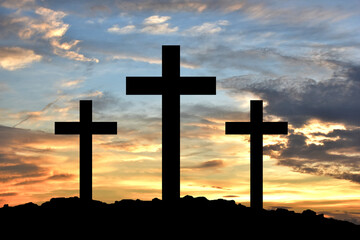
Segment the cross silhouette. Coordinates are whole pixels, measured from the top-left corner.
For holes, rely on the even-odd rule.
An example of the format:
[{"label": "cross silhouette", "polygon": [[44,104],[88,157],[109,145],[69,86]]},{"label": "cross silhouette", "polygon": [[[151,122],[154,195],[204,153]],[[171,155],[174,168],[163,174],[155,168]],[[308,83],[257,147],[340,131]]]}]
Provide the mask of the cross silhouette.
[{"label": "cross silhouette", "polygon": [[180,95],[216,95],[216,77],[180,77],[180,46],[162,46],[162,77],[126,77],[126,95],[162,95],[162,200],[169,202],[177,201],[180,197]]},{"label": "cross silhouette", "polygon": [[263,209],[263,134],[288,134],[288,122],[263,122],[263,100],[251,100],[250,113],[250,122],[225,122],[225,134],[250,134],[250,203],[252,208],[257,209]]},{"label": "cross silhouette", "polygon": [[80,122],[55,122],[55,134],[79,134],[80,148],[79,152],[80,160],[80,199],[86,201],[92,201],[92,134],[117,134],[117,122],[92,122],[92,100],[80,100]]}]

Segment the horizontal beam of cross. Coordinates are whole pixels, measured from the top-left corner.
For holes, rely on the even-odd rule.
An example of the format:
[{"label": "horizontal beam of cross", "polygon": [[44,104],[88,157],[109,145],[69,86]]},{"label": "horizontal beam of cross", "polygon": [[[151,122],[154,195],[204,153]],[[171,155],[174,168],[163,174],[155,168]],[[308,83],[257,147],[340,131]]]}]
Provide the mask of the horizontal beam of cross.
[{"label": "horizontal beam of cross", "polygon": [[180,77],[179,81],[176,79],[165,79],[162,77],[126,77],[126,95],[162,95],[167,92],[173,89],[177,91],[177,94],[182,95],[207,95],[216,94],[216,77]]},{"label": "horizontal beam of cross", "polygon": [[268,135],[285,134],[289,133],[288,132],[288,123],[286,122],[262,122],[261,124],[249,122],[226,122],[226,125],[225,134],[256,134],[256,133]]}]

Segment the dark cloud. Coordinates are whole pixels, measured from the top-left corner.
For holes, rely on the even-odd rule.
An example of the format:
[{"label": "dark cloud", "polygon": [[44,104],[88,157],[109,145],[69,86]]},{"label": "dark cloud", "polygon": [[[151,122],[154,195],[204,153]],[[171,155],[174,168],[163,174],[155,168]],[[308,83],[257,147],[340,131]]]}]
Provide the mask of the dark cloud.
[{"label": "dark cloud", "polygon": [[62,180],[60,181],[64,180],[68,180],[73,178],[75,176],[72,174],[55,174],[55,175],[48,177],[47,180],[53,180],[57,181]]},{"label": "dark cloud", "polygon": [[316,118],[324,121],[337,122],[353,125],[359,125],[360,111],[360,106],[358,103],[360,100],[360,66],[350,66],[343,66],[342,71],[334,73],[333,77],[324,81],[317,81],[310,79],[297,79],[279,78],[260,81],[253,80],[250,76],[245,76],[229,78],[221,81],[221,86],[234,94],[241,94],[247,91],[256,94],[269,103],[266,109],[267,113],[286,118],[292,125],[300,126],[310,119]]},{"label": "dark cloud", "polygon": [[51,143],[55,143],[58,141],[63,143],[69,141],[69,139],[40,131],[34,131],[25,129],[2,126],[0,124],[0,182],[18,185],[24,185],[37,183],[49,180],[56,180],[62,178],[71,177],[65,174],[54,175],[49,177],[50,173],[48,168],[41,165],[49,161],[49,157],[53,152],[50,147],[46,148],[38,148],[33,146],[44,144],[51,147]]},{"label": "dark cloud", "polygon": [[327,134],[321,134],[326,138],[318,144],[311,144],[307,143],[308,137],[301,133],[291,133],[288,137],[288,142],[287,146],[279,144],[264,147],[264,154],[272,156],[277,160],[277,164],[290,167],[294,171],[308,174],[329,176],[335,178],[348,180],[356,183],[360,183],[360,174],[359,157],[355,154],[360,152],[359,142],[360,130],[335,130]]},{"label": "dark cloud", "polygon": [[358,216],[360,215],[360,212],[354,211],[331,211],[333,212],[327,211],[323,211],[320,213],[330,216],[335,219],[339,219],[351,222],[356,224],[359,225],[360,223]]},{"label": "dark cloud", "polygon": [[41,183],[41,182],[45,182],[49,180],[58,181],[63,181],[71,179],[75,176],[71,174],[56,174],[54,175],[46,178],[33,180],[28,180],[16,183],[15,186],[27,185]]},{"label": "dark cloud", "polygon": [[17,175],[17,174],[29,176],[36,176],[41,175],[41,168],[33,164],[29,164],[23,163],[22,164],[18,164],[6,166],[1,166],[0,168],[0,172],[4,172],[13,174]]},{"label": "dark cloud", "polygon": [[[23,146],[27,147],[28,150],[35,151],[36,149],[25,145],[29,143],[47,143],[52,141],[56,141],[63,142],[69,140],[69,136],[64,137],[60,135],[56,136],[52,133],[48,133],[43,131],[32,130],[19,128],[9,127],[0,125],[0,149],[7,147],[13,147],[18,148]],[[50,149],[43,149],[42,150],[47,151]],[[42,149],[37,149],[39,152]],[[1,154],[0,157],[1,160]]]},{"label": "dark cloud", "polygon": [[45,181],[43,180],[29,180],[25,181],[19,182],[15,184],[14,185],[14,186],[18,186],[29,185],[40,183]]},{"label": "dark cloud", "polygon": [[237,195],[226,195],[222,197],[226,198],[235,198],[240,196]]},{"label": "dark cloud", "polygon": [[46,171],[45,169],[34,164],[30,164],[21,162],[13,165],[3,166],[0,167],[0,182],[9,182],[14,180],[17,179],[36,178],[41,177],[46,175]]},{"label": "dark cloud", "polygon": [[8,193],[0,193],[0,197],[15,196],[19,194],[14,192],[10,192]]},{"label": "dark cloud", "polygon": [[[359,121],[360,117],[360,66],[342,62],[334,62],[340,70],[335,71],[332,77],[326,80],[318,81],[311,79],[282,77],[278,78],[257,78],[250,75],[225,79],[221,81],[221,86],[232,94],[242,94],[249,91],[264,100],[269,104],[265,107],[266,115],[274,115],[286,119],[294,129],[290,129],[287,143],[271,145],[264,148],[264,153],[273,156],[279,165],[287,166],[298,172],[317,175],[329,176],[335,178],[348,180],[353,182],[360,183],[359,165],[360,139]],[[339,123],[344,125],[345,129],[337,129],[328,133],[316,132],[316,129],[312,129],[312,133],[302,133],[294,130],[303,127],[312,119],[317,119],[323,122]],[[312,138],[322,139],[315,144]]]},{"label": "dark cloud", "polygon": [[210,161],[206,161],[194,166],[183,167],[183,168],[200,169],[206,169],[219,168],[224,167],[224,163],[223,160],[208,160]]},{"label": "dark cloud", "polygon": [[268,47],[266,48],[249,48],[235,49],[231,47],[223,45],[218,45],[211,47],[201,48],[197,47],[191,50],[191,55],[183,59],[192,64],[201,66],[206,65],[208,66],[210,70],[213,69],[215,74],[224,70],[230,70],[239,69],[253,73],[271,75],[277,75],[285,73],[300,75],[305,71],[307,72],[316,71],[325,71],[325,67],[321,63],[310,58],[289,55],[282,53],[277,49]]}]

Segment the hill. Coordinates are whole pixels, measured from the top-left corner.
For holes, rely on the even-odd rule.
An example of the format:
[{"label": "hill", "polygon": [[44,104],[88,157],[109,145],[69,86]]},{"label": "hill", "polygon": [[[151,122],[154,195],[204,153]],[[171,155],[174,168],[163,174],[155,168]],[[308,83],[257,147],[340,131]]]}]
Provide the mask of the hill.
[{"label": "hill", "polygon": [[94,200],[84,205],[78,197],[66,198],[54,198],[40,205],[29,203],[12,207],[6,206],[0,209],[0,216],[2,220],[7,219],[6,224],[2,224],[4,230],[8,226],[19,226],[34,229],[37,225],[56,232],[63,228],[62,233],[73,230],[77,232],[96,232],[106,234],[119,231],[125,232],[131,229],[131,233],[140,235],[147,233],[166,234],[165,231],[175,231],[174,236],[188,233],[193,235],[198,233],[202,236],[211,236],[223,234],[266,234],[281,235],[287,233],[299,235],[300,234],[317,234],[323,236],[335,236],[332,234],[341,234],[341,236],[352,235],[360,232],[360,226],[349,222],[328,218],[311,210],[306,210],[300,213],[283,209],[257,211],[231,201],[221,199],[215,200],[209,200],[204,197],[197,197],[185,196],[173,205],[169,205],[156,198],[151,201],[131,200],[122,200],[109,204]]}]

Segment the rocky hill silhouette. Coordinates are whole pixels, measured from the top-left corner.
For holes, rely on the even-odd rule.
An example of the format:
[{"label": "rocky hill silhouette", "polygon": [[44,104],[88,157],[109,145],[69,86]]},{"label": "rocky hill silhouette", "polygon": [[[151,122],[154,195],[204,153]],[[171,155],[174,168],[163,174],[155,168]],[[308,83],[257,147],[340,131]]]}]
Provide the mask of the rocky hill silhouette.
[{"label": "rocky hill silhouette", "polygon": [[[170,205],[156,198],[151,201],[131,200],[121,200],[110,204],[94,200],[85,204],[77,197],[63,198],[54,198],[40,205],[29,203],[11,207],[6,205],[0,209],[0,218],[10,225],[33,227],[32,225],[49,229],[63,229],[59,232],[75,230],[89,232],[96,230],[105,234],[110,232],[125,231],[132,229],[133,234],[144,234],[147,230],[149,234],[157,230],[161,232],[173,230],[175,235],[188,233],[193,235],[198,233],[202,236],[213,236],[221,234],[262,234],[267,233],[276,235],[290,233],[294,236],[301,234],[318,234],[322,236],[335,236],[332,234],[352,235],[360,232],[360,226],[350,222],[328,218],[311,210],[306,210],[300,213],[284,209],[268,210],[255,210],[232,201],[220,199],[216,200],[209,200],[204,197],[198,197],[184,196],[176,204]],[[6,225],[2,224],[4,230]]]}]

